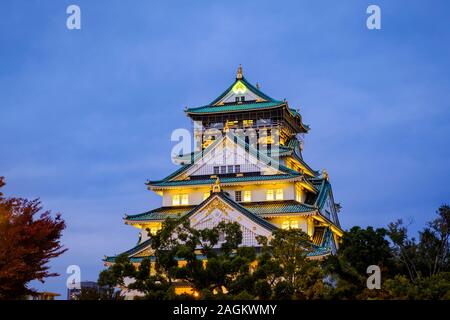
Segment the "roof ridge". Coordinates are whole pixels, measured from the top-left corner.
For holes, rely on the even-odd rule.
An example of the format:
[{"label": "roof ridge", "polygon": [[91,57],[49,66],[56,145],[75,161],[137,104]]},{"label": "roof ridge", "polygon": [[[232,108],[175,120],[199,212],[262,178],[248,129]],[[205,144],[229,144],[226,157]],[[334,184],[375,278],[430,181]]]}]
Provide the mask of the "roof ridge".
[{"label": "roof ridge", "polygon": [[211,102],[207,105],[212,106],[222,99],[234,86],[237,82],[243,82],[248,88],[251,91],[255,94],[269,101],[275,101],[274,99],[267,95],[247,81],[245,77],[240,77],[242,78],[236,78],[234,82],[221,94]]},{"label": "roof ridge", "polygon": [[[263,153],[259,150],[255,149],[252,145],[243,140],[237,135],[233,135],[228,132],[219,139],[216,140],[203,150],[198,152],[193,158],[192,162],[188,164],[184,165],[171,174],[164,178],[160,180],[152,181],[147,181],[147,186],[155,183],[166,182],[179,175],[186,170],[196,163],[196,161],[201,155],[205,155],[211,150],[218,144],[223,142],[226,139],[230,139],[234,144],[234,140],[242,147],[246,149],[248,148],[248,153],[261,160],[261,157],[266,160],[268,160],[263,163],[271,167],[275,164],[279,170],[283,172],[288,174],[299,175],[304,175],[298,172],[283,165],[280,161],[273,158]],[[273,160],[275,163],[271,164]]]}]

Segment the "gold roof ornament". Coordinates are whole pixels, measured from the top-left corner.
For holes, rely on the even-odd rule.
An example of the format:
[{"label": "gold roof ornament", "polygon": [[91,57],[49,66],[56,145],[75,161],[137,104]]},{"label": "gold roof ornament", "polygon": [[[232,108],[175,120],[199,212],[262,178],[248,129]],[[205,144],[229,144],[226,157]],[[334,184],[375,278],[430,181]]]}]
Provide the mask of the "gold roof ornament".
[{"label": "gold roof ornament", "polygon": [[236,78],[238,79],[242,79],[243,77],[242,65],[240,64],[238,68],[237,74]]},{"label": "gold roof ornament", "polygon": [[212,192],[214,193],[218,193],[221,192],[220,180],[218,176],[212,188]]},{"label": "gold roof ornament", "polygon": [[322,171],[322,175],[325,180],[329,180],[329,176],[327,171],[324,169]]}]

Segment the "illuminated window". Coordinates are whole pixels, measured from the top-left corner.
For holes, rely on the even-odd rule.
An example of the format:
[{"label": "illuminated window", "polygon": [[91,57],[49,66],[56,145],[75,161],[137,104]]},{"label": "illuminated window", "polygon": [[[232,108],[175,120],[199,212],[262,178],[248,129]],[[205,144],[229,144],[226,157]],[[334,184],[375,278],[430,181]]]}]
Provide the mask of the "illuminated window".
[{"label": "illuminated window", "polygon": [[277,200],[284,200],[283,189],[279,188],[281,189],[275,189],[277,190],[270,189],[266,191],[266,200],[270,201]]},{"label": "illuminated window", "polygon": [[242,192],[240,191],[235,191],[235,198],[236,202],[241,202],[242,200]]},{"label": "illuminated window", "polygon": [[228,121],[227,120],[226,125],[228,128],[232,128],[238,125],[238,121]]},{"label": "illuminated window", "polygon": [[188,205],[189,201],[188,200],[188,194],[185,194],[181,195],[181,204],[184,205]]},{"label": "illuminated window", "polygon": [[188,205],[188,194],[176,194],[178,195],[173,195],[172,200],[172,205],[176,206],[181,205]]},{"label": "illuminated window", "polygon": [[244,202],[251,202],[251,191],[247,190],[248,191],[244,191]]},{"label": "illuminated window", "polygon": [[283,189],[276,189],[276,194],[275,199],[278,200],[283,200],[284,196],[283,195]]},{"label": "illuminated window", "polygon": [[155,235],[160,228],[158,227],[152,226],[154,227],[150,227],[149,230],[152,235]]},{"label": "illuminated window", "polygon": [[177,206],[175,205],[180,205],[180,195],[174,195],[172,198],[172,205]]},{"label": "illuminated window", "polygon": [[243,120],[243,126],[245,127],[249,127],[253,126],[253,120]]},{"label": "illuminated window", "polygon": [[205,200],[210,196],[210,192],[207,192],[203,194],[203,200]]},{"label": "illuminated window", "polygon": [[299,228],[299,224],[297,220],[291,220],[293,221],[286,220],[282,222],[281,228],[284,229],[297,229]]}]

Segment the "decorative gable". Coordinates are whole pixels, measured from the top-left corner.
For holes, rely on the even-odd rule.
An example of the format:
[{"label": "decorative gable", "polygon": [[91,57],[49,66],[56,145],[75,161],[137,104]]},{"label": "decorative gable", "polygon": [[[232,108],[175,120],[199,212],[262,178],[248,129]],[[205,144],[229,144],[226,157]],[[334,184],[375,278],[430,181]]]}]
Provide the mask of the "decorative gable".
[{"label": "decorative gable", "polygon": [[191,226],[199,230],[207,228],[210,229],[218,225],[221,221],[232,222],[237,222],[241,227],[243,235],[243,239],[242,246],[255,246],[258,244],[256,238],[258,235],[269,237],[273,233],[268,228],[254,221],[247,215],[241,212],[236,208],[225,202],[221,197],[213,195],[207,202],[193,213],[189,218]]},{"label": "decorative gable", "polygon": [[274,157],[257,157],[256,152],[250,152],[245,149],[245,145],[234,141],[232,136],[227,135],[217,142],[210,146],[206,152],[195,160],[193,164],[182,174],[178,176],[175,180],[184,180],[192,176],[199,176],[231,173],[235,174],[239,173],[258,172],[264,175],[272,175],[285,173],[280,170],[278,160]]},{"label": "decorative gable", "polygon": [[234,103],[242,103],[251,101],[262,102],[266,102],[266,99],[249,88],[249,86],[241,80],[237,80],[221,99],[214,103],[213,105],[218,106],[225,104]]}]

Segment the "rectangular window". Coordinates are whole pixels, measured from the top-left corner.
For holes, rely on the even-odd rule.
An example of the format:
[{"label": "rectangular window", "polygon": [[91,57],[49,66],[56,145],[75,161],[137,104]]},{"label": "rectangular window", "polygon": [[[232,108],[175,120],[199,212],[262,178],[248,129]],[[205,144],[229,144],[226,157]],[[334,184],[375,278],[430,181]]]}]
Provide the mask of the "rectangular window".
[{"label": "rectangular window", "polygon": [[219,168],[220,167],[216,166],[212,169],[214,170],[214,174],[219,174]]},{"label": "rectangular window", "polygon": [[247,190],[248,191],[244,191],[244,202],[251,202],[251,191]]},{"label": "rectangular window", "polygon": [[276,189],[276,195],[275,199],[278,200],[283,200],[284,196],[283,195],[283,189]]},{"label": "rectangular window", "polygon": [[182,194],[181,197],[181,204],[184,205],[188,205],[189,203],[188,198],[188,194]]},{"label": "rectangular window", "polygon": [[189,203],[188,198],[188,194],[175,194],[177,195],[173,195],[172,200],[172,204],[173,206],[184,205],[188,205]]},{"label": "rectangular window", "polygon": [[220,172],[221,174],[225,174],[226,172],[226,166],[221,166],[220,168]]},{"label": "rectangular window", "polygon": [[241,202],[242,200],[242,192],[240,191],[235,191],[235,201],[237,202]]},{"label": "rectangular window", "polygon": [[203,200],[205,200],[210,196],[210,192],[207,192],[203,194]]},{"label": "rectangular window", "polygon": [[240,173],[240,165],[235,165],[235,173]]},{"label": "rectangular window", "polygon": [[228,173],[233,173],[234,169],[233,171],[234,167],[235,166],[229,165],[228,168]]},{"label": "rectangular window", "polygon": [[243,120],[243,126],[246,127],[252,127],[253,125],[253,120]]},{"label": "rectangular window", "polygon": [[274,190],[270,189],[268,191],[267,189],[266,196],[266,200],[271,201],[275,200],[274,199]]},{"label": "rectangular window", "polygon": [[241,102],[244,102],[245,100],[245,96],[243,96],[240,98]]},{"label": "rectangular window", "polygon": [[289,221],[287,220],[285,221],[283,221],[281,227],[283,229],[289,229]]},{"label": "rectangular window", "polygon": [[180,195],[173,195],[172,200],[172,205],[176,206],[179,205],[180,205]]},{"label": "rectangular window", "polygon": [[238,123],[238,121],[228,121],[227,120],[226,125],[228,128],[232,128],[237,127]]}]

